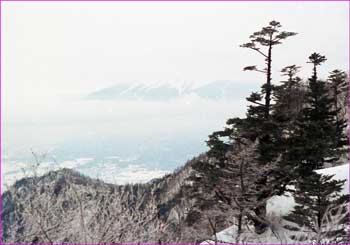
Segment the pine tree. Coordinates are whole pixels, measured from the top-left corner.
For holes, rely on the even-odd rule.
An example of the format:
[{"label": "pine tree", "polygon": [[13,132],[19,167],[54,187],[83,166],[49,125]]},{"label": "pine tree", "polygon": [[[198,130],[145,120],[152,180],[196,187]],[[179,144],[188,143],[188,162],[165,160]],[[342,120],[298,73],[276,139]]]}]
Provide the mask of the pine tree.
[{"label": "pine tree", "polygon": [[250,49],[255,51],[264,57],[266,66],[262,69],[258,69],[255,65],[245,67],[244,70],[255,71],[265,74],[266,78],[266,82],[261,87],[261,92],[254,92],[246,99],[253,104],[248,106],[247,117],[244,122],[244,127],[245,131],[255,135],[259,138],[259,155],[260,163],[265,164],[271,161],[277,157],[275,146],[277,145],[276,141],[280,136],[280,132],[273,120],[270,120],[271,102],[272,91],[274,87],[272,84],[272,74],[271,70],[272,66],[272,51],[275,46],[281,44],[284,39],[298,34],[294,32],[280,31],[281,25],[278,21],[271,21],[268,26],[264,27],[259,31],[253,33],[250,37],[250,42],[241,45],[241,47]]},{"label": "pine tree", "polygon": [[275,123],[276,127],[279,131],[280,137],[274,142],[275,144],[274,148],[278,149],[279,159],[276,163],[276,167],[271,174],[274,177],[269,179],[269,185],[276,186],[286,186],[292,179],[291,174],[297,161],[294,158],[295,154],[291,149],[295,148],[295,142],[291,142],[291,135],[295,133],[297,119],[300,114],[304,104],[305,96],[305,89],[300,78],[297,76],[300,66],[292,65],[283,68],[281,71],[283,76],[287,76],[288,80],[280,82],[283,84],[274,87],[274,96],[275,104],[273,105],[272,118]]},{"label": "pine tree", "polygon": [[[280,31],[281,25],[278,21],[271,21],[268,26],[264,27],[259,31],[253,33],[250,37],[250,42],[241,45],[241,47],[250,49],[255,51],[264,57],[266,66],[262,69],[258,69],[255,65],[245,67],[244,71],[254,71],[262,73],[266,75],[266,81],[262,86],[260,92],[254,92],[246,99],[253,104],[248,107],[247,116],[244,122],[244,127],[245,131],[250,131],[255,134],[259,142],[257,151],[259,163],[262,167],[270,163],[275,162],[281,149],[279,143],[282,135],[281,128],[270,116],[271,108],[271,98],[274,87],[272,84],[272,74],[271,70],[272,66],[272,51],[275,46],[281,44],[283,40],[298,34],[294,32]],[[258,202],[261,202],[267,198],[271,193],[266,187],[269,182],[268,178],[272,175],[271,168],[267,172],[262,174],[256,179],[257,188],[261,190],[257,195],[258,197]],[[266,205],[261,205],[255,209],[256,215],[262,219],[264,219],[266,215]],[[255,229],[257,233],[263,233],[267,228],[265,224],[259,222],[255,222]],[[275,187],[285,187],[281,184]]]},{"label": "pine tree", "polygon": [[275,104],[273,106],[273,117],[275,121],[284,125],[285,130],[289,127],[287,126],[293,124],[302,108],[303,101],[304,95],[301,78],[296,75],[301,67],[294,65],[284,67],[281,71],[282,75],[288,77],[288,79],[281,82],[281,85],[275,86],[273,91]]},{"label": "pine tree", "polygon": [[342,103],[344,99],[343,98],[347,99],[348,85],[346,73],[342,71],[338,70],[334,70],[329,75],[328,79],[330,83],[331,94],[331,98],[333,103],[333,108],[335,111],[336,131],[334,137],[334,147],[336,151],[340,154],[344,153],[348,150],[343,146],[347,146],[348,138],[344,132],[347,126],[347,116],[344,112],[342,107],[343,107]]},{"label": "pine tree", "polygon": [[296,187],[296,191],[294,197],[297,204],[294,211],[286,217],[287,220],[292,221],[314,233],[318,243],[328,236],[336,236],[344,234],[344,226],[339,230],[333,226],[331,231],[326,231],[324,226],[326,221],[332,213],[334,208],[344,202],[348,201],[347,197],[341,196],[339,194],[345,181],[332,180],[332,176],[323,176],[313,171],[324,167],[326,163],[334,164],[338,159],[343,145],[336,142],[345,137],[343,130],[340,133],[337,129],[339,125],[337,117],[337,111],[334,100],[334,96],[330,96],[329,84],[319,79],[318,74],[317,67],[326,61],[326,57],[314,52],[309,58],[309,63],[313,64],[313,73],[309,81],[307,89],[304,108],[301,111],[297,119],[292,133],[287,138],[285,142],[286,151],[282,155],[281,170],[283,166],[289,170],[284,172],[289,175]]},{"label": "pine tree", "polygon": [[[272,86],[272,74],[271,70],[272,66],[272,51],[273,47],[282,43],[281,41],[289,37],[298,34],[294,32],[280,31],[279,29],[282,27],[280,23],[276,21],[271,21],[268,26],[264,27],[259,31],[253,33],[250,37],[250,40],[251,41],[240,46],[244,48],[248,48],[257,52],[264,57],[266,66],[263,70],[259,69],[255,66],[248,66],[243,69],[248,70],[260,72],[266,75],[266,83],[262,86],[262,90],[260,94],[256,93],[257,96],[253,95],[251,97],[251,102],[261,106],[260,101],[264,93],[265,97],[265,101],[263,106],[263,110],[264,118],[268,120],[270,113]],[[268,49],[263,51],[262,48]]]},{"label": "pine tree", "polygon": [[[277,158],[279,149],[276,140],[280,137],[281,133],[279,129],[270,117],[272,88],[273,90],[271,69],[272,65],[272,51],[275,46],[281,44],[284,39],[297,34],[293,32],[280,31],[281,26],[279,22],[275,21],[271,21],[268,26],[264,27],[259,31],[253,33],[250,37],[250,42],[241,45],[241,47],[250,49],[255,51],[264,57],[266,66],[264,69],[260,70],[255,66],[249,66],[244,68],[244,70],[253,70],[265,74],[267,82],[263,84],[260,92],[252,93],[247,99],[250,103],[245,119],[233,118],[228,120],[226,130],[215,132],[209,136],[207,143],[210,148],[209,155],[215,157],[223,167],[226,159],[226,152],[233,147],[233,144],[240,143],[246,139],[248,139],[253,142],[258,138],[258,145],[256,151],[259,167],[261,170],[269,163],[273,161]],[[256,189],[259,190],[257,194],[257,203],[264,202],[271,193],[271,189],[266,188],[267,182],[268,172],[263,172],[255,181]],[[266,213],[266,203],[254,209],[257,216],[264,220]],[[255,223],[255,229],[257,233],[262,233],[267,229],[266,225],[256,220]]]},{"label": "pine tree", "polygon": [[[341,191],[346,180],[333,180],[331,175],[322,175],[314,172],[306,178],[301,178],[294,194],[293,194],[296,204],[293,211],[285,217],[286,220],[297,224],[296,230],[301,230],[310,241],[315,240],[317,244],[339,237],[346,235],[346,226],[343,224],[348,222],[347,211],[346,207],[349,197],[348,195],[341,195]],[[285,228],[291,228],[289,225]]]},{"label": "pine tree", "polygon": [[[280,31],[279,29],[282,27],[280,23],[276,21],[271,21],[268,26],[264,27],[259,31],[253,33],[250,37],[251,41],[240,46],[244,48],[248,48],[257,52],[264,57],[266,66],[263,70],[256,69],[256,66],[249,66],[244,68],[244,70],[252,70],[264,73],[266,76],[266,82],[262,86],[261,92],[254,92],[246,99],[253,104],[248,107],[247,117],[243,119],[237,118],[232,118],[227,121],[227,127],[222,131],[218,131],[209,136],[207,143],[210,148],[210,152],[216,154],[220,152],[224,154],[228,144],[224,144],[222,138],[229,137],[228,145],[236,141],[240,141],[240,138],[247,138],[254,141],[259,135],[261,144],[266,143],[262,150],[261,161],[265,162],[271,159],[273,156],[268,156],[270,144],[268,135],[271,130],[275,129],[275,126],[268,121],[270,115],[272,86],[272,75],[271,71],[272,63],[272,49],[277,45],[281,44],[284,39],[298,34],[294,32]],[[261,102],[264,98],[265,102]]]},{"label": "pine tree", "polygon": [[[259,31],[253,33],[250,37],[250,42],[244,44],[240,47],[252,49],[264,57],[266,66],[262,69],[258,69],[255,65],[245,67],[244,70],[256,71],[262,73],[266,76],[266,82],[261,86],[261,91],[252,93],[246,100],[252,103],[248,107],[247,116],[244,122],[244,133],[248,132],[252,135],[255,135],[259,140],[258,155],[259,153],[259,162],[263,165],[275,160],[278,155],[277,143],[281,135],[280,129],[274,120],[270,118],[272,93],[274,87],[272,84],[272,74],[271,70],[272,66],[272,51],[275,46],[281,44],[284,39],[298,34],[294,32],[281,31],[280,28],[282,27],[280,23],[276,21],[271,21],[268,26],[264,27]],[[262,184],[266,181],[261,180]]]},{"label": "pine tree", "polygon": [[335,117],[336,113],[332,105],[332,98],[330,98],[328,88],[327,90],[326,82],[318,79],[317,74],[317,67],[327,60],[325,57],[314,52],[309,58],[309,63],[313,64],[313,75],[309,80],[308,89],[306,93],[306,104],[302,111],[296,123],[296,128],[294,134],[289,140],[290,145],[289,155],[296,161],[297,167],[297,174],[300,175],[308,176],[313,170],[323,168],[327,162],[329,163],[333,163],[337,156],[334,145],[334,136],[336,133],[336,126]]}]

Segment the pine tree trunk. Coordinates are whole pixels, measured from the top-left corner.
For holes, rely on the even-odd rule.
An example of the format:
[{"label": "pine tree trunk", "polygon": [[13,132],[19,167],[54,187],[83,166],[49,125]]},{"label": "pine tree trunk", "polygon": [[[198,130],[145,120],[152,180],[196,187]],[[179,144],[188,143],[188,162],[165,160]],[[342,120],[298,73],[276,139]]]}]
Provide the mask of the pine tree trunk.
[{"label": "pine tree trunk", "polygon": [[238,217],[238,235],[240,235],[242,231],[242,220],[243,218],[242,211],[241,209]]},{"label": "pine tree trunk", "polygon": [[269,118],[270,110],[271,92],[271,79],[272,81],[271,75],[272,57],[271,58],[272,52],[272,45],[270,44],[266,61],[267,61],[267,76],[266,87],[265,104],[265,119],[267,119]]}]

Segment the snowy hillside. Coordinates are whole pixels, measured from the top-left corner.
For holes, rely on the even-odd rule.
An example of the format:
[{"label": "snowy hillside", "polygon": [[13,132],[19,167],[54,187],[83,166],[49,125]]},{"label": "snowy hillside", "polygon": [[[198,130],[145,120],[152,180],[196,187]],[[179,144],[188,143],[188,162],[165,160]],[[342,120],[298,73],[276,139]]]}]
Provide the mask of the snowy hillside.
[{"label": "snowy hillside", "polygon": [[[277,196],[273,197],[268,201],[267,206],[267,215],[274,226],[274,230],[269,229],[264,234],[258,235],[250,231],[245,231],[242,235],[241,233],[240,241],[244,240],[247,243],[267,243],[272,244],[291,243],[295,243],[295,241],[289,239],[290,231],[288,231],[281,226],[286,225],[288,221],[282,220],[282,216],[288,214],[293,208],[295,204],[294,199],[288,192],[285,196]],[[349,194],[349,178],[349,164],[346,164],[338,166],[329,168],[321,169],[316,172],[327,175],[334,175],[333,179],[341,180],[345,179],[347,180],[344,185],[343,194]],[[237,228],[235,225],[221,231],[216,234],[216,239],[218,243],[237,243]],[[201,244],[210,244],[215,243],[215,236],[213,236],[213,241],[207,241]]]},{"label": "snowy hillside", "polygon": [[[100,180],[90,178],[70,169],[64,169],[52,171],[42,176],[19,179],[9,190],[3,192],[3,242],[12,244],[17,243],[31,244],[44,243],[62,244],[70,243],[77,244],[83,241],[87,244],[125,244],[148,243],[152,244],[163,243],[198,243],[208,238],[210,230],[206,217],[215,211],[222,222],[218,226],[220,230],[228,226],[220,203],[202,206],[197,197],[210,198],[210,193],[199,190],[195,193],[189,190],[190,183],[189,179],[194,176],[193,166],[200,164],[207,159],[203,155],[188,162],[180,169],[174,173],[153,180],[144,184],[122,185],[108,184]],[[46,236],[42,236],[40,230],[43,223],[47,227]],[[196,179],[198,185],[204,186],[204,180]]]}]

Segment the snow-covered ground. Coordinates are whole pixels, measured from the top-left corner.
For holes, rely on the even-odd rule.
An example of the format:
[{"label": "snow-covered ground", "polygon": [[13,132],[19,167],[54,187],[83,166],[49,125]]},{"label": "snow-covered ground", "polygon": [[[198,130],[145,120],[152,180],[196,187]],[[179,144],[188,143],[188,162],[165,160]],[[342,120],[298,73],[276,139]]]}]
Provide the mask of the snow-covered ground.
[{"label": "snow-covered ground", "polygon": [[[247,230],[242,234],[239,241],[237,241],[237,226],[231,226],[224,230],[217,233],[216,238],[218,243],[264,243],[273,244],[294,243],[296,242],[289,238],[290,232],[282,227],[282,221],[284,224],[288,221],[282,220],[282,216],[287,214],[292,211],[295,204],[294,199],[289,192],[284,196],[277,196],[273,197],[268,201],[267,206],[267,215],[270,219],[270,221],[274,226],[274,232],[270,229],[263,234],[259,235],[251,231]],[[316,172],[327,175],[334,175],[333,179],[342,180],[347,179],[344,185],[342,192],[342,194],[349,194],[349,178],[349,164],[346,164],[338,166],[329,168],[321,169]],[[201,244],[211,244],[215,243],[213,236],[213,241],[206,241]]]},{"label": "snow-covered ground", "polygon": [[[268,213],[273,213],[277,215],[285,215],[292,210],[295,204],[294,199],[289,192],[285,194],[287,195],[283,196],[277,196],[273,197],[268,201],[267,205],[267,209]],[[342,191],[343,194],[349,194],[349,164],[345,164],[339,166],[328,168],[323,169],[316,171],[319,173],[327,175],[334,175],[333,179],[341,180],[346,179],[347,181],[344,185],[344,187]]]}]

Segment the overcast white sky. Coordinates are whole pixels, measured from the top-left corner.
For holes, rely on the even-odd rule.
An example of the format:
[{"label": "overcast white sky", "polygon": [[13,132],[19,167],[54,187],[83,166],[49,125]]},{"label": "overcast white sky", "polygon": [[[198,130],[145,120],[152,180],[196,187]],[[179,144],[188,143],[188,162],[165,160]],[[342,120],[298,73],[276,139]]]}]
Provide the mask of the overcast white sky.
[{"label": "overcast white sky", "polygon": [[246,49],[239,48],[239,45],[247,41],[250,34],[259,29],[273,19],[280,21],[285,30],[299,32],[298,36],[292,37],[274,51],[274,67],[277,72],[282,66],[291,64],[306,65],[304,74],[308,75],[310,68],[304,63],[310,53],[316,51],[326,55],[328,60],[324,67],[325,71],[336,68],[348,70],[349,39],[348,2],[343,2],[114,2],[2,2],[2,48],[3,54],[2,83],[5,99],[22,94],[32,95],[78,93],[87,92],[119,82],[150,82],[169,81],[174,83],[188,81],[199,83],[222,79],[252,82],[261,82],[257,74],[241,72],[243,66],[262,62],[261,57]]},{"label": "overcast white sky", "polygon": [[[134,118],[131,114],[140,115],[168,115],[166,120],[174,122],[174,127],[182,123],[172,120],[173,113],[189,112],[180,120],[188,120],[188,125],[196,125],[186,116],[191,115],[190,110],[208,114],[211,107],[214,113],[218,105],[212,104],[194,103],[192,108],[185,104],[141,106],[138,104],[102,103],[70,101],[65,98],[79,99],[81,95],[118,83],[142,82],[146,83],[163,82],[179,83],[190,82],[199,84],[222,79],[235,81],[256,83],[258,89],[263,79],[260,74],[241,71],[244,66],[264,63],[260,56],[249,50],[240,48],[239,45],[249,40],[249,35],[274,19],[281,22],[285,30],[299,32],[297,36],[289,38],[285,43],[275,48],[273,57],[274,79],[278,80],[278,71],[284,66],[294,64],[303,66],[302,76],[310,76],[311,68],[306,62],[308,56],[313,52],[319,52],[327,56],[328,60],[321,70],[323,76],[333,69],[338,68],[348,71],[349,37],[348,2],[342,2],[2,2],[2,106],[4,133],[4,142],[13,146],[23,145],[27,150],[34,142],[44,140],[43,144],[53,143],[55,137],[64,138],[68,135],[76,135],[79,129],[82,135],[89,131],[99,134],[107,134],[111,131],[115,131],[117,123],[131,124],[123,120]],[[245,109],[241,102],[221,108],[223,114],[219,116],[208,116],[219,125],[223,125],[225,119],[233,113],[243,114]],[[165,122],[159,119],[159,124],[149,123],[155,129]],[[118,129],[124,132],[129,132],[127,126]],[[103,122],[109,122],[111,126],[106,128]],[[91,122],[87,127],[87,121]]]}]

